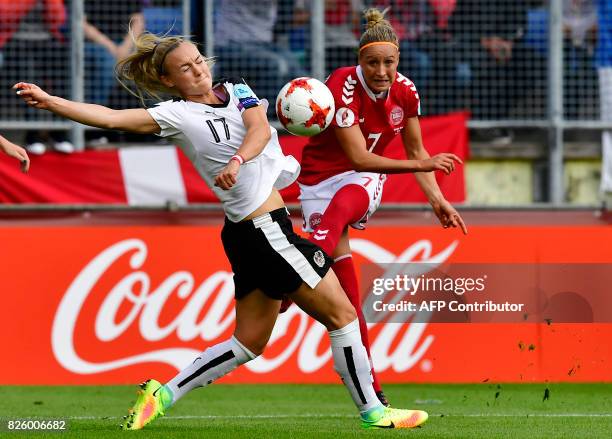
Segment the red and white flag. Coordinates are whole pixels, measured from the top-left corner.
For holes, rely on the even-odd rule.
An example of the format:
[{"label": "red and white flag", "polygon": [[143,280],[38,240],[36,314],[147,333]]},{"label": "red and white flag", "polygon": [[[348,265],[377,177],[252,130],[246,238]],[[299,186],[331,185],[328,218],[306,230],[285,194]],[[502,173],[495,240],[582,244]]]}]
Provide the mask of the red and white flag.
[{"label": "red and white flag", "polygon": [[[179,149],[171,146],[151,146],[99,151],[88,151],[67,155],[59,153],[51,153],[31,157],[31,168],[28,175],[22,174],[15,160],[4,156],[0,156],[0,203],[118,204],[141,205],[161,205],[171,201],[179,204],[217,202],[216,198],[189,161]],[[431,155],[443,152],[452,152],[465,160],[468,155],[468,140],[466,126],[466,114],[459,113],[450,115],[422,118],[421,124],[425,146]],[[427,202],[412,175],[393,175],[386,182],[382,202]],[[460,166],[449,176],[438,171],[436,178],[447,199],[452,202],[461,202],[465,200],[464,168]],[[284,152],[300,160],[302,149],[307,139],[303,137],[281,136],[280,141]],[[388,155],[394,158],[406,158],[399,135],[387,149]],[[282,192],[286,202],[296,202],[299,191],[294,183]]]}]

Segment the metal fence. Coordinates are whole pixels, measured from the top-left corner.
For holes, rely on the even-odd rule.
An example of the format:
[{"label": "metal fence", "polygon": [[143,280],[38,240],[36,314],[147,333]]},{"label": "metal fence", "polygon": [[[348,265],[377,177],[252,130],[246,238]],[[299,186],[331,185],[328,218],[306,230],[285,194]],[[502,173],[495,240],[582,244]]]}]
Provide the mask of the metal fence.
[{"label": "metal fence", "polygon": [[[70,130],[73,143],[80,149],[85,144],[83,127],[25,107],[15,97],[8,87],[20,79],[40,84],[55,94],[124,109],[139,103],[120,87],[112,75],[115,61],[132,49],[127,26],[136,34],[143,29],[156,33],[182,33],[202,42],[205,54],[218,57],[214,75],[244,76],[259,95],[273,102],[280,87],[292,77],[307,75],[322,78],[339,66],[355,64],[359,36],[363,29],[362,11],[367,7],[390,8],[387,14],[400,38],[401,52],[400,71],[413,80],[419,89],[424,115],[466,108],[472,112],[471,128],[537,127],[549,131],[549,201],[563,202],[563,135],[568,128],[600,129],[612,127],[600,118],[600,94],[598,71],[612,56],[612,46],[601,26],[612,21],[607,0],[356,0],[105,0],[73,0],[57,1],[40,0],[16,3],[0,13],[0,129],[26,129],[35,136],[48,129]],[[270,119],[276,119],[270,108]]]},{"label": "metal fence", "polygon": [[82,126],[61,120],[49,113],[28,108],[17,100],[11,87],[17,81],[34,82],[51,93],[80,101],[90,102],[117,108],[127,108],[140,105],[138,101],[122,89],[114,77],[114,66],[117,60],[130,53],[134,45],[128,34],[129,28],[136,35],[146,29],[152,32],[181,34],[189,32],[190,2],[179,0],[112,0],[103,2],[91,0],[68,0],[60,1],[34,0],[3,6],[0,16],[0,68],[2,72],[0,79],[0,128],[27,129],[26,143],[41,142],[55,142],[67,140],[63,130],[72,129],[71,138],[77,149],[82,149],[85,141]]}]

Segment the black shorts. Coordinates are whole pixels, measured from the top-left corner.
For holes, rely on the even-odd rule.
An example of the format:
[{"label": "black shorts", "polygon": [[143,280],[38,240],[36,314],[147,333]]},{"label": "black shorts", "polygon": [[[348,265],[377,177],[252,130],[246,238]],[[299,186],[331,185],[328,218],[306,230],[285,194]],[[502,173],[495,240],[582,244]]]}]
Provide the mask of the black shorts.
[{"label": "black shorts", "polygon": [[235,293],[236,299],[240,299],[259,287],[268,297],[281,300],[284,295],[294,292],[305,282],[313,289],[326,274],[333,262],[319,247],[294,233],[286,208],[281,208],[257,217],[251,220],[234,223],[226,218],[221,236],[225,252],[231,264],[234,273]]}]

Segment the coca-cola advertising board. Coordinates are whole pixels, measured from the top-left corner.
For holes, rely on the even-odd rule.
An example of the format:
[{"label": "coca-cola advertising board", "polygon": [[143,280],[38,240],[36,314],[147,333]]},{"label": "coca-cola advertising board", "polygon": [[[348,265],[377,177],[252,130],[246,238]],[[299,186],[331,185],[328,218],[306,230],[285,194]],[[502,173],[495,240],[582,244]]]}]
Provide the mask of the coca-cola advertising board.
[{"label": "coca-cola advertising board", "polygon": [[[85,216],[76,220],[3,220],[0,224],[0,286],[3,314],[1,378],[3,384],[59,384],[134,383],[151,376],[166,381],[207,347],[230,337],[234,324],[233,282],[231,270],[220,243],[221,220],[200,221],[178,220],[180,213],[158,221],[141,221],[115,215],[110,221],[92,221]],[[373,362],[383,382],[576,381],[612,381],[612,324],[608,323],[415,323],[410,321],[403,323],[371,323],[370,334]],[[431,217],[413,214],[382,215],[364,231],[351,233],[355,265],[419,262],[485,263],[490,264],[539,263],[606,264],[612,262],[612,226],[602,219],[575,223],[554,224],[538,219],[531,222],[528,213],[517,223],[505,223],[501,214],[487,222],[487,214],[466,214],[470,228],[468,236],[439,227]],[[262,382],[337,382],[325,329],[294,306],[279,318],[265,354],[224,378],[227,383]]]}]

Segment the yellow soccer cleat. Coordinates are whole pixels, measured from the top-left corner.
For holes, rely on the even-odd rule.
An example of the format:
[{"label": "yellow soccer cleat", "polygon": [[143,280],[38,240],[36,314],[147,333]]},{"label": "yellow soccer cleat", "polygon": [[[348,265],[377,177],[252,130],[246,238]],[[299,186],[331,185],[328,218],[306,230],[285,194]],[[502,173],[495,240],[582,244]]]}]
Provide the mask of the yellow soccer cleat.
[{"label": "yellow soccer cleat", "polygon": [[381,416],[376,420],[362,419],[362,427],[366,429],[378,429],[405,428],[414,428],[419,426],[426,422],[428,418],[427,412],[419,410],[397,409],[388,407],[384,407],[384,410]]},{"label": "yellow soccer cleat", "polygon": [[124,417],[124,421],[121,427],[124,430],[139,430],[157,418],[164,415],[164,403],[171,397],[162,384],[155,380],[151,379],[140,384],[140,389],[137,393],[138,397],[132,409],[129,410],[129,414]]}]

